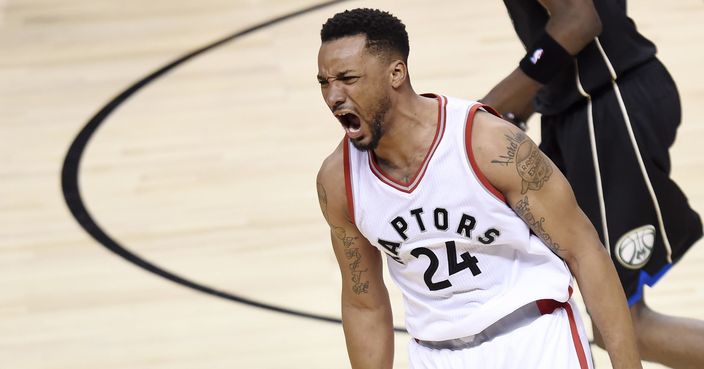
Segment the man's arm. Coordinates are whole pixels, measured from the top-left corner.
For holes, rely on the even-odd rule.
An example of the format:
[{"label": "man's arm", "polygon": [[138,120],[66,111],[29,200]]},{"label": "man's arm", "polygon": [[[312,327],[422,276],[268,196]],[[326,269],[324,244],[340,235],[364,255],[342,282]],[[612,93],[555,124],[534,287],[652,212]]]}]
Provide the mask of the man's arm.
[{"label": "man's arm", "polygon": [[391,369],[393,361],[394,337],[391,308],[388,293],[383,280],[383,267],[380,252],[368,242],[353,223],[349,216],[346,197],[341,145],[323,164],[318,174],[317,187],[321,210],[330,227],[332,244],[342,276],[342,285],[341,300],[343,325],[348,353],[352,367],[356,369],[365,369],[370,368]]},{"label": "man's arm", "polygon": [[[548,12],[550,17],[544,30],[570,55],[575,55],[580,51],[601,32],[601,22],[594,6],[592,0],[538,0]],[[491,90],[481,101],[493,107],[503,114],[512,113],[519,119],[524,121],[528,119],[533,112],[532,100],[537,92],[542,86],[540,82],[528,76],[519,66]],[[532,45],[526,45],[530,53]]]},{"label": "man's arm", "polygon": [[[595,324],[604,337],[605,344],[614,368],[641,368],[633,327],[625,296],[612,263],[593,226],[577,204],[571,188],[567,181],[557,168],[521,130],[488,113],[478,112],[475,118],[472,142],[477,163],[488,179],[506,198],[508,203],[554,253],[564,259],[578,283],[585,303]],[[518,142],[518,150],[510,145]],[[499,164],[498,157],[504,158]]]}]

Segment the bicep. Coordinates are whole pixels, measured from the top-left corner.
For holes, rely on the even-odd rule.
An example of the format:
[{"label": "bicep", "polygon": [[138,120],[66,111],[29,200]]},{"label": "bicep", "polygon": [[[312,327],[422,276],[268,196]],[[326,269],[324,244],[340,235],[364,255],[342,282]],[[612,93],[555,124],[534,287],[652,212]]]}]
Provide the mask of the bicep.
[{"label": "bicep", "polygon": [[331,240],[333,248],[341,273],[343,298],[346,302],[368,306],[374,306],[385,300],[386,292],[383,280],[383,266],[380,252],[352,226],[337,226],[331,224]]},{"label": "bicep", "polygon": [[569,184],[566,179],[550,160],[540,152],[544,159],[545,168],[551,168],[549,177],[543,177],[540,185],[532,188],[525,192],[516,188],[506,193],[506,197],[516,214],[523,219],[536,235],[540,237],[550,249],[568,262],[572,260],[581,252],[585,250],[584,245],[595,245],[601,244],[592,225],[579,207]]}]

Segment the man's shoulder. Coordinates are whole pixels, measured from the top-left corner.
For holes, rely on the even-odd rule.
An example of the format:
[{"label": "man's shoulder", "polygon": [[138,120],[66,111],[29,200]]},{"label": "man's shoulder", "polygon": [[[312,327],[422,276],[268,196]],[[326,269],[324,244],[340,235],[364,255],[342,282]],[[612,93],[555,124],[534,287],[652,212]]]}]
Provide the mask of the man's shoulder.
[{"label": "man's shoulder", "polygon": [[345,180],[345,173],[343,145],[347,143],[347,140],[343,140],[331,154],[326,157],[322,163],[317,176],[317,188],[319,200],[325,217],[329,223],[332,219],[343,220],[348,218],[346,185]]},{"label": "man's shoulder", "polygon": [[340,179],[344,181],[344,160],[343,145],[345,141],[343,140],[323,161],[318,172],[318,182],[329,182],[332,184]]},{"label": "man's shoulder", "polygon": [[477,167],[485,176],[490,183],[502,193],[516,180],[516,163],[520,160],[519,156],[525,155],[525,151],[534,146],[527,134],[512,124],[488,112],[479,111],[474,118],[471,137],[471,145]]},{"label": "man's shoulder", "polygon": [[472,131],[471,135],[473,138],[473,147],[480,147],[486,150],[494,151],[496,149],[503,146],[504,138],[506,134],[519,134],[520,129],[514,126],[502,119],[487,111],[479,109],[473,118]]}]

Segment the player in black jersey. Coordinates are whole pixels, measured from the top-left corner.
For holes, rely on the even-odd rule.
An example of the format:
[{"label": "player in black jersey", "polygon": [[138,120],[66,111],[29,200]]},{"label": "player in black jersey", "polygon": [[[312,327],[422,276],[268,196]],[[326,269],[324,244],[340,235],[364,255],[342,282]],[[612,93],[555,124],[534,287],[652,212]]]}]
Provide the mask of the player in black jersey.
[{"label": "player in black jersey", "polygon": [[[673,144],[681,116],[679,96],[673,80],[655,55],[657,47],[638,32],[633,21],[626,16],[626,0],[504,0],[515,29],[527,51],[518,68],[492,89],[482,101],[498,109],[506,118],[520,125],[535,111],[541,113],[541,148],[560,168],[571,183],[580,206],[590,218],[610,252],[628,299],[637,334],[642,359],[680,368],[704,368],[704,322],[663,315],[648,308],[643,297],[643,285],[653,285],[703,235],[700,216],[690,208],[686,197],[669,177],[670,165],[668,149]],[[597,333],[594,340],[601,346],[601,338]]]}]

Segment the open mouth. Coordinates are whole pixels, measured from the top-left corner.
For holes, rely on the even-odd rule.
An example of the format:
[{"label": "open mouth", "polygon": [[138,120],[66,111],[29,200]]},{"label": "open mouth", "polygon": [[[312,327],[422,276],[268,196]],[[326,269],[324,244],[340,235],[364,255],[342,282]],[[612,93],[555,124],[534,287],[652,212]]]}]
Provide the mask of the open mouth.
[{"label": "open mouth", "polygon": [[352,113],[348,112],[341,113],[337,114],[336,113],[336,117],[340,122],[345,130],[349,133],[356,133],[360,131],[361,127],[361,122],[359,117]]}]

